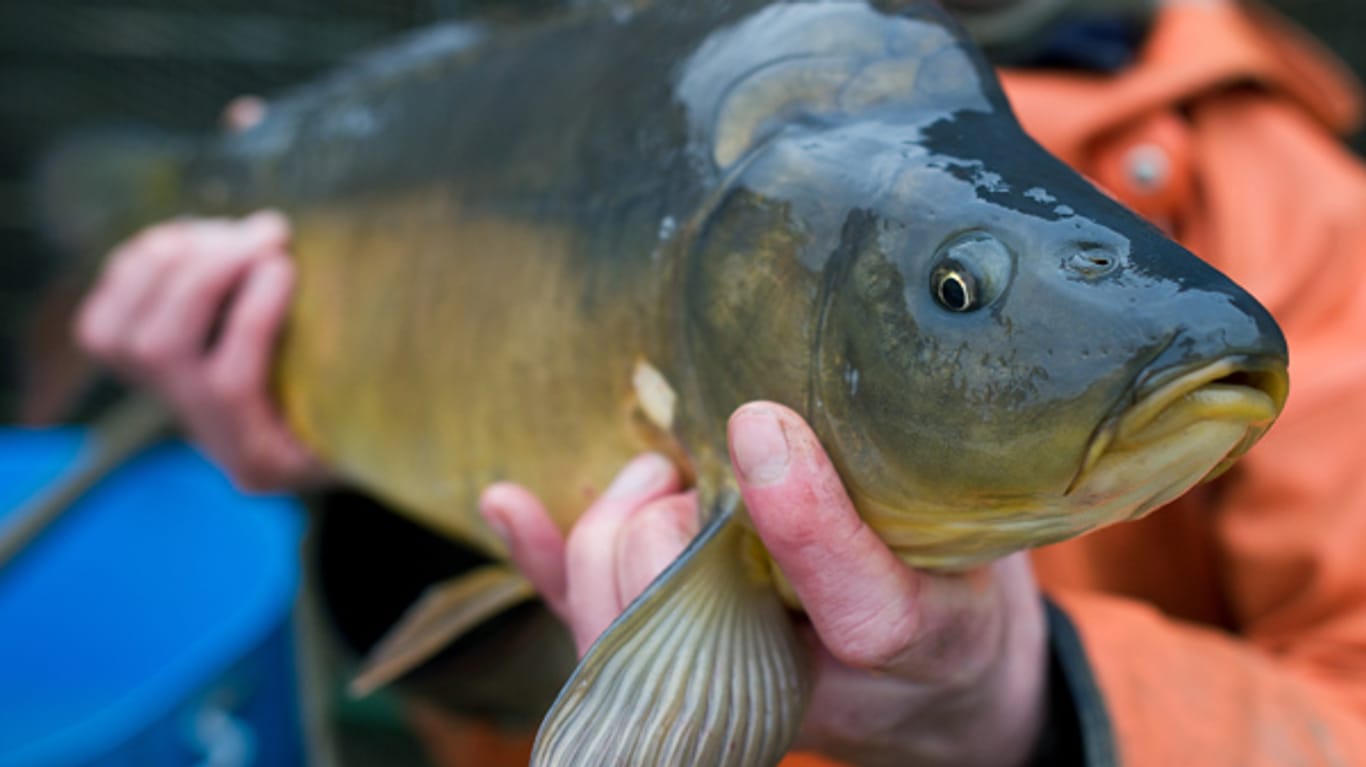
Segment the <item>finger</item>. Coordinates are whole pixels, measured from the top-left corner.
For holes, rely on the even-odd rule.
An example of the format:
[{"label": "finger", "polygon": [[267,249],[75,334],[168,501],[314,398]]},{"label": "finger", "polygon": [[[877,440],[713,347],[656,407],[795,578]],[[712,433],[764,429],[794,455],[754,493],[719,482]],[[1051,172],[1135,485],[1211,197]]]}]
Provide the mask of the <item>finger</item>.
[{"label": "finger", "polygon": [[132,342],[137,362],[155,372],[162,366],[197,361],[203,353],[215,320],[221,312],[226,301],[253,264],[269,258],[281,258],[282,235],[277,222],[268,217],[255,216],[239,222],[196,222],[187,244],[189,255],[181,259],[177,269],[167,277],[136,331]]},{"label": "finger", "polygon": [[755,528],[803,604],[821,640],[835,657],[851,666],[882,670],[897,660],[920,630],[917,593],[922,585],[916,573],[899,561],[857,514],[837,474],[812,431],[792,410],[769,403],[754,403],[740,408],[731,418],[729,428],[731,452],[740,480],[742,493]]},{"label": "finger", "polygon": [[498,483],[487,488],[480,497],[479,508],[481,515],[508,547],[510,559],[533,585],[553,612],[568,624],[569,617],[565,602],[565,540],[559,529],[534,494],[522,487],[511,483]]},{"label": "finger", "polygon": [[128,357],[130,332],[139,326],[145,308],[156,294],[159,285],[169,272],[174,261],[185,254],[186,238],[182,222],[154,227],[138,235],[114,250],[106,267],[95,286],[78,310],[74,331],[78,344],[95,358],[118,367]]},{"label": "finger", "polygon": [[294,284],[295,272],[292,264],[284,254],[277,252],[273,256],[250,267],[223,319],[221,335],[206,361],[205,382],[214,400],[227,405],[245,405],[264,400],[267,392],[268,376],[276,344],[284,324]]},{"label": "finger", "polygon": [[336,479],[328,467],[303,445],[285,423],[272,403],[264,400],[252,417],[241,419],[236,426],[245,439],[229,468],[238,489],[249,492],[297,491],[324,485]]},{"label": "finger", "polygon": [[252,267],[242,283],[224,321],[222,335],[197,377],[176,380],[177,388],[170,394],[192,435],[215,457],[244,489],[267,489],[294,484],[294,473],[308,474],[310,455],[290,433],[270,395],[268,373],[274,345],[286,311],[293,280],[293,267],[283,254]]},{"label": "finger", "polygon": [[677,492],[680,480],[677,471],[668,460],[657,454],[646,454],[635,459],[626,466],[600,498],[584,513],[569,536],[566,549],[567,595],[566,602],[571,618],[570,627],[581,654],[627,605],[617,587],[617,569],[612,558],[616,553],[616,540],[628,515],[656,498]]},{"label": "finger", "polygon": [[259,96],[253,95],[243,95],[234,98],[224,107],[221,118],[224,127],[230,132],[242,132],[253,127],[265,118],[267,110],[267,102]]},{"label": "finger", "polygon": [[679,556],[698,531],[697,498],[695,491],[665,496],[648,503],[625,519],[616,541],[617,585],[616,590],[621,596],[624,604],[628,604],[641,594],[650,583]]}]

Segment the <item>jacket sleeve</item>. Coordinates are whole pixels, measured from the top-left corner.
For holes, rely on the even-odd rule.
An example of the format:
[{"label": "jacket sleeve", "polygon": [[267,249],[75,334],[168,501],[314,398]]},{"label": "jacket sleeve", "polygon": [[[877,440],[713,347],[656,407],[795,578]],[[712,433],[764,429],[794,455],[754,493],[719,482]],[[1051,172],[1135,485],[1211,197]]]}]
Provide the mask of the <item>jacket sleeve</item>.
[{"label": "jacket sleeve", "polygon": [[1095,738],[1112,738],[1119,762],[1132,767],[1167,765],[1366,765],[1366,176],[1355,159],[1306,114],[1260,92],[1231,90],[1189,108],[1199,191],[1182,238],[1259,298],[1276,316],[1287,336],[1291,357],[1291,396],[1273,430],[1209,494],[1221,586],[1234,625],[1227,631],[1178,622],[1139,602],[1085,592],[1051,594],[1079,640],[1075,653],[1062,659],[1069,679],[1094,677],[1094,688],[1072,684],[1075,710],[1109,725],[1083,733],[1089,764],[1107,763]]}]

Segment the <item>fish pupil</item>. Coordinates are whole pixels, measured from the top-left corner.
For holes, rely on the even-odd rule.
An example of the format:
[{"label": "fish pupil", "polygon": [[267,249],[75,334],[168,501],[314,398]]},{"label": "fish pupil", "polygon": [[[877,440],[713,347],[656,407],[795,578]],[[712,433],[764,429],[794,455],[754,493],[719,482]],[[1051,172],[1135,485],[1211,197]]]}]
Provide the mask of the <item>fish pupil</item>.
[{"label": "fish pupil", "polygon": [[948,268],[940,270],[936,280],[936,296],[940,304],[951,311],[958,312],[964,312],[974,308],[974,294],[972,277],[963,272]]}]

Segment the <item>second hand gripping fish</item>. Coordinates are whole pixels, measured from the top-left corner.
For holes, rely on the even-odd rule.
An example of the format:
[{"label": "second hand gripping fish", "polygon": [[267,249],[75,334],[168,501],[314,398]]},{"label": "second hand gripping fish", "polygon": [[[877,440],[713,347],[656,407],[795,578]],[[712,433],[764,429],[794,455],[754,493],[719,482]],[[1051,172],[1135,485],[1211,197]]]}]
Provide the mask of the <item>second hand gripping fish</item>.
[{"label": "second hand gripping fish", "polygon": [[[1060,164],[1021,132],[988,65],[932,2],[701,2],[591,8],[465,40],[427,36],[273,102],[264,121],[245,132],[118,160],[57,163],[53,191],[119,188],[76,177],[108,170],[124,176],[123,207],[72,201],[66,218],[107,239],[171,213],[236,213],[274,205],[292,218],[300,283],[277,371],[282,405],[297,432],[341,473],[437,531],[506,557],[475,509],[481,487],[509,478],[534,490],[565,529],[621,464],[643,449],[665,450],[695,477],[704,531],[590,649],[545,719],[532,759],[536,765],[765,765],[779,760],[801,721],[809,674],[785,611],[793,597],[748,526],[727,458],[725,420],[742,402],[771,399],[802,412],[829,451],[861,516],[907,564],[957,570],[1144,514],[1229,465],[1270,426],[1287,397],[1287,348],[1274,320],[1248,294]],[[436,647],[461,628],[529,594],[511,570],[496,567],[434,592],[390,642],[367,686]]]}]

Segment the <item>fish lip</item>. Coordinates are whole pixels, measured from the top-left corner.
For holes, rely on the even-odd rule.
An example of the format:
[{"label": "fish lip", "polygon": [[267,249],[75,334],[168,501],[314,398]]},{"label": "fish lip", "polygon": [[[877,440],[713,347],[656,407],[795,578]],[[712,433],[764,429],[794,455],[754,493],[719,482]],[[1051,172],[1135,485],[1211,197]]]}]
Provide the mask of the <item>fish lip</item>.
[{"label": "fish lip", "polygon": [[[1210,385],[1247,388],[1262,392],[1272,401],[1275,414],[1279,414],[1287,399],[1289,385],[1286,359],[1277,355],[1240,353],[1194,363],[1144,370],[1094,431],[1085,451],[1083,461],[1065,493],[1071,494],[1119,438],[1138,434],[1171,406],[1193,392]],[[1219,474],[1255,443],[1275,419],[1274,415],[1263,422],[1251,423],[1247,434],[1210,475]]]}]

